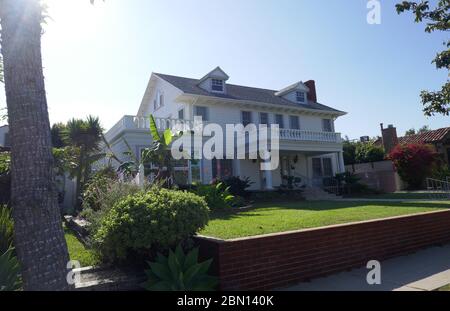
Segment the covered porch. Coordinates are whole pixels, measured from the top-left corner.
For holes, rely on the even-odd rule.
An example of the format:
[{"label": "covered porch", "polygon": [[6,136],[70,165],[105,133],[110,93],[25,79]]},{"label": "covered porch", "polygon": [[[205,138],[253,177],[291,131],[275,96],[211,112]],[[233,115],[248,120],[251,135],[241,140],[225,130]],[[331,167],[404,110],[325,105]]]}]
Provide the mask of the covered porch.
[{"label": "covered porch", "polygon": [[266,190],[271,191],[281,187],[292,189],[307,187],[322,187],[324,184],[324,179],[334,177],[337,173],[341,173],[345,171],[342,151],[338,151],[329,153],[308,151],[304,152],[294,151],[280,151],[280,163],[277,169],[272,171],[261,171],[260,166],[261,162],[258,160],[233,160],[235,175],[241,178],[249,177],[253,183],[250,190]]}]

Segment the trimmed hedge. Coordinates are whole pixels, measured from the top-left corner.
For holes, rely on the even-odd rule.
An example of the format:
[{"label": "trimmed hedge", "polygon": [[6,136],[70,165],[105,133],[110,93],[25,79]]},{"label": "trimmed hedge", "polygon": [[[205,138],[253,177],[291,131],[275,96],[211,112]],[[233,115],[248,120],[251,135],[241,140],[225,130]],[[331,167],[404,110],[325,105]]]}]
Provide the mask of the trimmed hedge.
[{"label": "trimmed hedge", "polygon": [[139,193],[128,197],[116,204],[102,220],[100,226],[94,236],[94,245],[98,250],[105,261],[120,261],[126,259],[130,253],[146,254],[153,249],[167,249],[190,237],[205,227],[209,219],[209,210],[204,199],[192,193],[163,189],[152,189],[146,193]]}]

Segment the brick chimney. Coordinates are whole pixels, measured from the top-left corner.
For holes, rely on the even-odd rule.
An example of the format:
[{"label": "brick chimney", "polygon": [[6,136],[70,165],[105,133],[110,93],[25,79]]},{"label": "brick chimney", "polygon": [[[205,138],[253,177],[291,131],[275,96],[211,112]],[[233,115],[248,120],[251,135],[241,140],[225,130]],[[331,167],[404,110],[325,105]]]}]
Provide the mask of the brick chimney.
[{"label": "brick chimney", "polygon": [[399,143],[396,128],[392,125],[390,125],[386,128],[385,129],[382,122],[380,125],[381,128],[382,138],[383,145],[386,153],[390,153],[393,149]]},{"label": "brick chimney", "polygon": [[304,83],[309,89],[310,90],[307,96],[308,100],[315,103],[317,102],[317,96],[315,82],[314,80],[310,80]]}]

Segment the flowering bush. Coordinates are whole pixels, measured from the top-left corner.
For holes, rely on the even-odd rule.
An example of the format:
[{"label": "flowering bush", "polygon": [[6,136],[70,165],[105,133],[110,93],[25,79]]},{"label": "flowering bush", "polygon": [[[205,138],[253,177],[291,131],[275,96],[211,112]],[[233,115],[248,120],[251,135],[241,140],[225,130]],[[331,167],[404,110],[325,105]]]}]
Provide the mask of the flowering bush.
[{"label": "flowering bush", "polygon": [[431,172],[432,166],[437,157],[437,155],[429,145],[417,144],[411,144],[407,145],[398,145],[390,153],[389,157],[393,162],[402,180],[408,183],[409,188],[413,189],[417,189],[421,187],[426,177]]}]

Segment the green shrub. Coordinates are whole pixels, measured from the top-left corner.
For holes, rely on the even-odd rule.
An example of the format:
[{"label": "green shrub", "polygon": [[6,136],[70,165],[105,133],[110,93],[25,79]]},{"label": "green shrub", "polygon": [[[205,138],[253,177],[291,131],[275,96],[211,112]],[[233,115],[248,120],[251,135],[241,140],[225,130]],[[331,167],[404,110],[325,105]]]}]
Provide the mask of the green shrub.
[{"label": "green shrub", "polygon": [[212,211],[225,209],[233,207],[235,197],[230,193],[230,187],[227,187],[221,182],[217,184],[206,185],[202,184],[196,184],[193,192],[199,196],[204,198],[208,206]]},{"label": "green shrub", "polygon": [[0,204],[8,204],[10,200],[11,192],[11,185],[10,162],[10,153],[8,152],[1,152],[0,155]]},{"label": "green shrub", "polygon": [[215,184],[222,182],[225,186],[229,188],[229,192],[233,195],[235,196],[239,196],[244,198],[248,198],[249,194],[250,193],[246,190],[254,183],[248,177],[241,179],[238,177],[229,177],[229,178],[216,182]]},{"label": "green shrub", "polygon": [[214,290],[218,283],[217,278],[207,274],[213,259],[198,264],[198,248],[192,250],[186,255],[179,244],[174,253],[171,249],[167,258],[159,253],[155,262],[149,262],[150,269],[146,271],[148,279],[144,286],[147,290],[156,291],[209,291]]},{"label": "green shrub", "polygon": [[0,291],[13,291],[21,289],[21,284],[20,269],[19,264],[16,257],[14,256],[14,252],[13,248],[9,248],[6,252],[0,252]]},{"label": "green shrub", "polygon": [[356,163],[368,163],[382,161],[385,159],[385,153],[383,148],[372,144],[373,143],[358,143],[356,147],[355,153],[355,157]]},{"label": "green shrub", "polygon": [[385,160],[385,155],[384,148],[379,146],[375,145],[373,141],[367,142],[356,142],[344,141],[343,146],[344,163],[347,165],[363,163],[367,163],[381,161]]},{"label": "green shrub", "polygon": [[450,178],[450,168],[448,165],[440,163],[437,163],[434,167],[432,171],[432,178],[445,181],[448,179],[446,178]]},{"label": "green shrub", "polygon": [[6,206],[0,206],[0,291],[11,291],[20,289],[21,284],[20,279],[20,271],[17,259],[14,255],[14,250],[12,246],[13,242],[13,230],[14,226],[10,211]]},{"label": "green shrub", "polygon": [[111,184],[118,181],[116,173],[108,167],[95,173],[86,184],[82,195],[83,201],[82,205],[83,209],[91,209],[95,211],[101,209],[104,197],[104,193],[108,191]]},{"label": "green shrub", "polygon": [[126,183],[115,180],[102,178],[97,178],[88,185],[84,195],[85,199],[83,202],[83,210],[79,215],[91,223],[89,230],[90,233],[95,233],[99,226],[103,218],[116,203],[131,195],[138,194],[141,190],[135,183]]},{"label": "green shrub", "polygon": [[156,249],[166,249],[183,241],[205,227],[208,221],[209,210],[205,202],[202,198],[191,193],[164,189],[152,188],[149,192],[136,194],[128,197],[114,205],[114,206],[102,220],[100,226],[93,239],[94,245],[106,261],[125,260],[130,253],[144,254]]},{"label": "green shrub", "polygon": [[367,185],[360,182],[361,178],[350,172],[336,174],[335,179],[337,180],[340,190],[339,188],[341,194],[377,194],[380,192],[371,188]]},{"label": "green shrub", "polygon": [[0,205],[0,254],[2,254],[6,252],[12,245],[13,241],[13,227],[14,229],[13,221],[12,219],[10,210],[4,205]]}]

